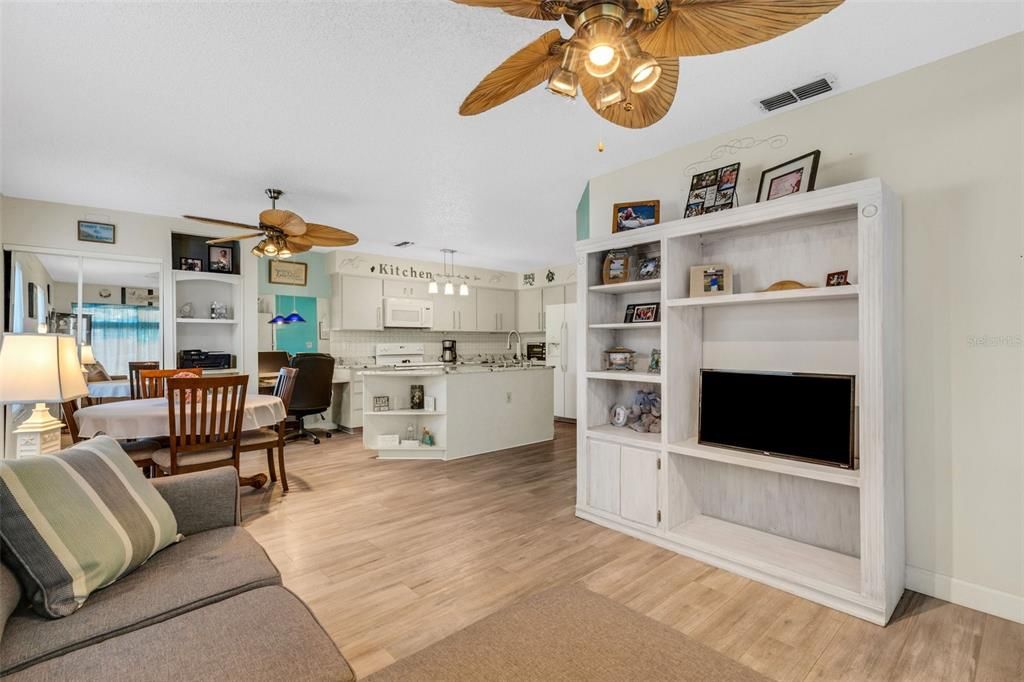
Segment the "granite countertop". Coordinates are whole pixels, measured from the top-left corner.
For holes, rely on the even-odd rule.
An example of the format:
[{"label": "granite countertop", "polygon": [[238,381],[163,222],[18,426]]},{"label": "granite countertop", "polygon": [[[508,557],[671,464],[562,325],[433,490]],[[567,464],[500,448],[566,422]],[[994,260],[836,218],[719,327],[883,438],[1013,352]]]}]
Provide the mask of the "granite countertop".
[{"label": "granite countertop", "polygon": [[553,370],[553,367],[544,365],[532,365],[522,366],[516,365],[503,367],[499,365],[457,365],[452,367],[408,369],[374,368],[361,372],[363,376],[386,375],[437,376],[452,374],[468,374],[498,372],[544,370]]}]

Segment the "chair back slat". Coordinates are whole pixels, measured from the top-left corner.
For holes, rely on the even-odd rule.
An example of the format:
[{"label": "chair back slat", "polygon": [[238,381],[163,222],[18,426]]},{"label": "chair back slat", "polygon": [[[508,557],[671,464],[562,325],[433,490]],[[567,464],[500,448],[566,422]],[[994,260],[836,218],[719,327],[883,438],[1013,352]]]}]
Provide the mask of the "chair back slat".
[{"label": "chair back slat", "polygon": [[188,372],[198,377],[203,377],[203,370],[200,368],[189,368],[185,369],[151,369],[139,371],[139,397],[144,399],[165,397],[166,393],[166,380],[182,372]]},{"label": "chair back slat", "polygon": [[72,443],[76,443],[85,440],[80,437],[77,423],[74,418],[74,413],[78,408],[78,404],[76,400],[72,400],[61,403],[61,409],[65,424],[68,429]]},{"label": "chair back slat", "polygon": [[237,460],[239,440],[243,418],[248,375],[226,377],[166,379],[171,458],[173,463],[179,454],[229,447],[233,447]]},{"label": "chair back slat", "polygon": [[160,363],[156,361],[130,361],[128,364],[129,377],[130,399],[134,400],[139,399],[142,395],[140,372],[143,370],[154,370],[159,369]]},{"label": "chair back slat", "polygon": [[287,367],[281,367],[279,372],[273,395],[281,399],[286,413],[288,409],[295,387],[299,371],[297,368]]}]

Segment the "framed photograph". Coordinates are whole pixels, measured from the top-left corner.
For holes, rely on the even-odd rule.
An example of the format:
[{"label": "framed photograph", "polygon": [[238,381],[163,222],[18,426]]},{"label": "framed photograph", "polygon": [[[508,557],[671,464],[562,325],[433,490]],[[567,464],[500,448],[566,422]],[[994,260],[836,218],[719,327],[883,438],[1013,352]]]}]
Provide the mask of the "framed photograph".
[{"label": "framed photograph", "polygon": [[78,240],[82,241],[109,244],[115,244],[115,225],[111,224],[86,221],[78,221]]},{"label": "framed photograph", "polygon": [[701,215],[733,207],[736,203],[735,190],[738,180],[740,168],[739,162],[720,168],[703,172],[692,176],[690,187],[685,200],[684,218]]},{"label": "framed photograph", "polygon": [[638,280],[652,280],[660,278],[660,256],[641,258],[638,270]]},{"label": "framed photograph", "polygon": [[844,286],[849,284],[848,277],[848,270],[840,271],[829,273],[826,278],[826,287]]},{"label": "framed photograph", "polygon": [[602,273],[602,280],[603,284],[610,284],[628,282],[631,278],[631,273],[632,257],[630,251],[621,250],[617,251],[610,251],[605,257]]},{"label": "framed photograph", "polygon": [[203,260],[199,258],[179,257],[179,269],[183,271],[202,272],[203,270]]},{"label": "framed photograph", "polygon": [[225,273],[229,274],[233,272],[233,248],[223,245],[211,245],[209,248],[209,272]]},{"label": "framed photograph", "polygon": [[733,274],[730,266],[722,264],[707,264],[690,267],[690,297],[696,297],[733,294]]},{"label": "framed photograph", "polygon": [[657,322],[660,303],[646,303],[644,304],[636,304],[633,313],[632,323],[650,323]]},{"label": "framed photograph", "polygon": [[616,203],[613,208],[613,224],[612,233],[631,230],[658,224],[660,220],[660,200],[653,200],[649,201]]},{"label": "framed photograph", "polygon": [[383,412],[390,411],[390,396],[373,396],[373,412]]},{"label": "framed photograph", "polygon": [[329,329],[326,320],[318,320],[318,340],[329,340]]},{"label": "framed photograph", "polygon": [[820,158],[821,150],[816,150],[805,155],[768,169],[762,172],[758,191],[757,202],[767,201],[795,194],[813,191]]},{"label": "framed photograph", "polygon": [[146,289],[129,287],[121,288],[121,302],[124,305],[143,306],[153,307],[158,300],[158,296],[153,289]]},{"label": "framed photograph", "polygon": [[268,275],[269,283],[297,286],[307,286],[308,264],[298,261],[269,260]]},{"label": "framed photograph", "polygon": [[651,352],[648,369],[648,373],[655,374],[660,374],[661,356],[660,349],[654,348]]},{"label": "framed photograph", "polygon": [[627,304],[625,314],[624,323],[632,323],[635,309],[637,304]]}]

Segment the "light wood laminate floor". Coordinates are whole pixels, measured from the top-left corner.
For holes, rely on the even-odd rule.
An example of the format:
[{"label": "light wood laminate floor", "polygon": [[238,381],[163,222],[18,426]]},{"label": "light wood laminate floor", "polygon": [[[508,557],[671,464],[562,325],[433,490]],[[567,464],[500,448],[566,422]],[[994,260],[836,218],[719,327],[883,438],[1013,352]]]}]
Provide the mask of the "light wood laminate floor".
[{"label": "light wood laminate floor", "polygon": [[[308,603],[362,678],[528,595],[562,583],[577,582],[664,623],[777,680],[940,680],[1017,681],[1024,679],[1024,626],[907,591],[890,625],[884,629],[805,600],[575,518],[575,427],[556,425],[556,441],[453,462],[377,461],[356,436],[337,436],[318,445],[292,444],[285,450],[291,491],[283,496],[279,484],[242,494],[243,521],[283,572],[284,583]],[[247,452],[243,461],[243,475],[266,470],[265,456]]]}]

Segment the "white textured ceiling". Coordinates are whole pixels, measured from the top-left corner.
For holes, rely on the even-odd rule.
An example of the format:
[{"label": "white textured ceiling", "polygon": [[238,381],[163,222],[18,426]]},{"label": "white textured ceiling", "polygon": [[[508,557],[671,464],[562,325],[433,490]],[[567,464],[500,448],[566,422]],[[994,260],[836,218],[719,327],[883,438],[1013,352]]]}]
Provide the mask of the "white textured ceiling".
[{"label": "white textured ceiling", "polygon": [[[617,128],[594,115],[583,100],[568,104],[539,89],[473,119],[457,116],[459,103],[479,79],[511,53],[553,25],[437,0],[351,0],[325,3],[2,3],[2,192],[7,195],[166,215],[194,213],[250,222],[266,204],[262,189],[274,185],[289,193],[281,204],[311,220],[351,229],[362,238],[361,250],[397,254],[388,243],[409,238],[417,245],[400,253],[435,260],[441,247],[458,248],[457,262],[516,270],[571,260],[576,204],[588,178],[763,117],[751,102],[827,72],[838,75],[841,90],[850,89],[1024,29],[1021,2],[879,2],[851,0],[817,22],[770,42],[731,53],[683,60],[676,106],[661,123],[639,132]],[[597,138],[603,138],[608,151],[596,153]]]}]

